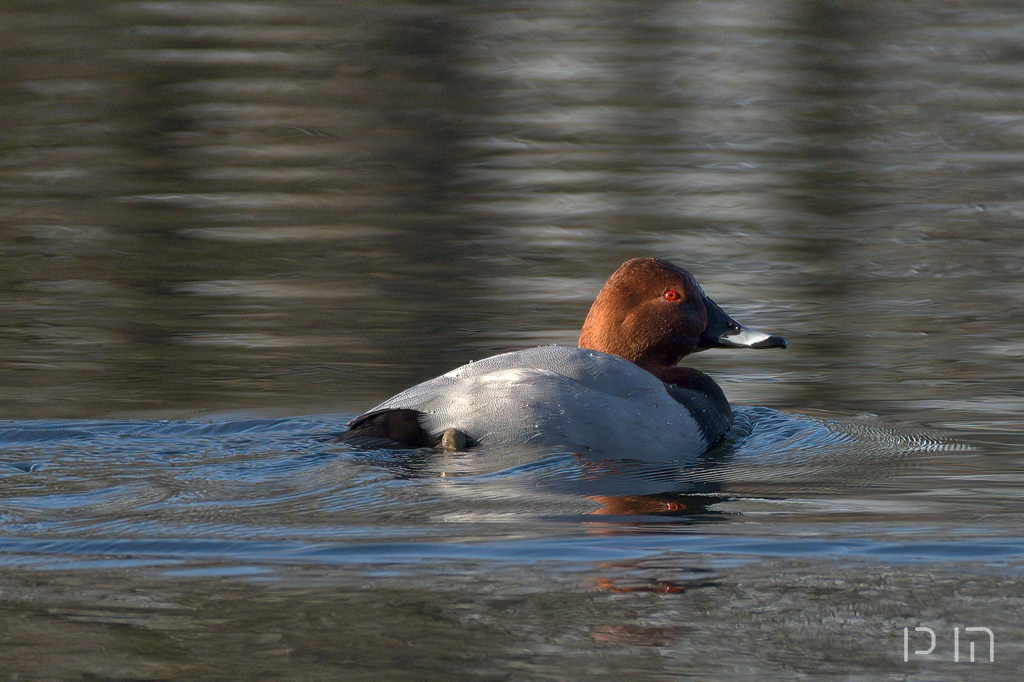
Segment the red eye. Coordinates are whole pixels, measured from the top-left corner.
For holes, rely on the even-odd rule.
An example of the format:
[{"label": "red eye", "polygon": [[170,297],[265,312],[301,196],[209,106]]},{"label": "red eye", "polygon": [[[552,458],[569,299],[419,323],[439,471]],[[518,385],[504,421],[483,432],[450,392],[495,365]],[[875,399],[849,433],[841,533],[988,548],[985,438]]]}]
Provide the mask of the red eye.
[{"label": "red eye", "polygon": [[668,289],[664,292],[663,296],[665,300],[675,302],[673,301],[678,301],[682,298],[679,292],[672,289]]}]

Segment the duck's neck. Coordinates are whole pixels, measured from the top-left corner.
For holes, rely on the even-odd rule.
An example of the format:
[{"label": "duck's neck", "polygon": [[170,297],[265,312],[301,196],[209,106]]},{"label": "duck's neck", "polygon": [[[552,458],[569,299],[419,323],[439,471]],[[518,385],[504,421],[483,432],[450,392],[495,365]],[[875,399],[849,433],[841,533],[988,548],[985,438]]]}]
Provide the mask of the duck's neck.
[{"label": "duck's neck", "polygon": [[728,401],[723,391],[710,376],[698,370],[688,367],[662,365],[653,369],[645,367],[649,371],[664,382],[676,385],[682,388],[696,391],[705,395],[724,413],[731,413]]},{"label": "duck's neck", "polygon": [[728,401],[723,391],[711,377],[696,369],[675,365],[681,359],[678,349],[636,348],[627,344],[617,345],[604,338],[600,338],[593,334],[588,334],[589,328],[585,325],[578,347],[588,348],[620,357],[633,363],[667,383],[704,394],[725,414],[731,414]]},{"label": "duck's neck", "polygon": [[708,381],[714,383],[709,376],[693,368],[674,365],[659,364],[650,366],[638,363],[641,367],[665,382],[675,384],[683,388],[690,388],[699,389],[704,381]]}]

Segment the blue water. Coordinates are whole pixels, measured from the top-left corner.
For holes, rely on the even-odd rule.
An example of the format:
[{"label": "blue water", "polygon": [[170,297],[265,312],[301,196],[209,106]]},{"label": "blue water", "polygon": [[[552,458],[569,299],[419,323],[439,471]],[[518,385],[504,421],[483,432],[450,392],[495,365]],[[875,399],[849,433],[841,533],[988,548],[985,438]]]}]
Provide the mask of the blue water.
[{"label": "blue water", "polygon": [[[123,566],[209,562],[269,569],[282,564],[390,564],[464,561],[585,564],[666,554],[733,555],[760,557],[868,558],[893,562],[936,561],[1020,561],[1023,542],[994,528],[972,526],[973,539],[952,538],[948,522],[935,526],[936,508],[900,503],[901,496],[922,497],[919,476],[937,477],[945,459],[975,455],[970,446],[939,435],[895,430],[851,420],[810,418],[762,408],[738,408],[735,426],[721,446],[702,456],[672,463],[596,459],[565,452],[509,448],[452,453],[434,450],[361,450],[337,441],[347,419],[339,416],[171,421],[27,421],[2,424],[4,496],[0,565],[52,567]],[[755,529],[744,528],[745,512],[764,519]],[[990,501],[974,499],[980,513]]]},{"label": "blue water", "polygon": [[234,678],[268,673],[398,675],[414,669],[430,679],[531,665],[569,679],[607,676],[610,660],[623,675],[653,679],[694,676],[732,680],[737,666],[761,669],[764,655],[829,674],[903,675],[902,649],[903,627],[932,626],[944,647],[928,665],[954,665],[947,640],[953,627],[981,624],[996,631],[1000,679],[1013,677],[1013,643],[1022,633],[1012,603],[1021,597],[1024,554],[1018,498],[1021,477],[999,471],[1009,460],[990,445],[969,442],[971,434],[899,425],[863,415],[806,416],[760,407],[736,407],[736,423],[720,446],[703,456],[669,463],[595,459],[564,451],[512,448],[466,451],[358,449],[338,441],[348,415],[277,418],[215,416],[184,420],[13,421],[0,424],[2,507],[0,514],[0,608],[6,613],[0,648],[21,642],[9,671],[51,679],[98,671]]}]

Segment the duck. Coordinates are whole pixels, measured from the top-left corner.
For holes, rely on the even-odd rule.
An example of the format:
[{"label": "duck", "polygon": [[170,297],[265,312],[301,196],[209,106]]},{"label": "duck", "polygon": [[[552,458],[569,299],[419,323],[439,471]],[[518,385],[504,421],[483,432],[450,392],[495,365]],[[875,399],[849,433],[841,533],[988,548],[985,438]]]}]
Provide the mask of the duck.
[{"label": "duck", "polygon": [[728,315],[708,297],[690,272],[668,261],[654,258],[635,258],[622,264],[601,288],[583,324],[577,347],[550,345],[504,353],[470,363],[405,390],[350,421],[340,439],[363,447],[467,449],[480,446],[536,445],[569,448],[575,453],[647,461],[663,461],[700,455],[719,444],[734,418],[725,393],[707,373],[677,364],[689,354],[717,348],[787,348],[786,339],[747,328]]}]

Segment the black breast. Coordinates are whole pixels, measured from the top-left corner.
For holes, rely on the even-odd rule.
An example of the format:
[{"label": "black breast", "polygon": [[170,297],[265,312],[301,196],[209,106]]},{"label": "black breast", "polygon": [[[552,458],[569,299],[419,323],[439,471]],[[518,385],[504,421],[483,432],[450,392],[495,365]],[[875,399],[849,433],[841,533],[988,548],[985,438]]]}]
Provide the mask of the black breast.
[{"label": "black breast", "polygon": [[709,448],[717,444],[730,427],[732,422],[732,412],[725,394],[709,375],[687,367],[687,382],[685,386],[674,383],[665,383],[666,390],[671,397],[686,407],[701,429]]}]

